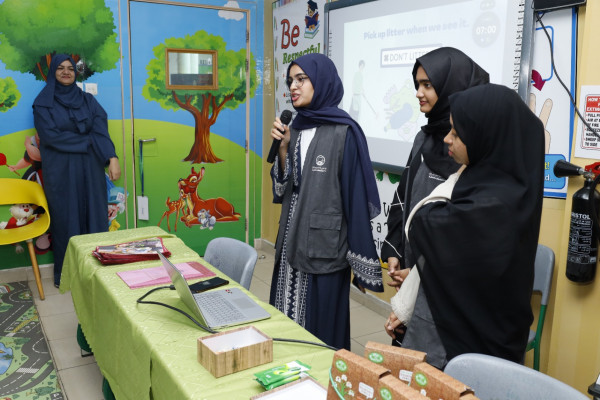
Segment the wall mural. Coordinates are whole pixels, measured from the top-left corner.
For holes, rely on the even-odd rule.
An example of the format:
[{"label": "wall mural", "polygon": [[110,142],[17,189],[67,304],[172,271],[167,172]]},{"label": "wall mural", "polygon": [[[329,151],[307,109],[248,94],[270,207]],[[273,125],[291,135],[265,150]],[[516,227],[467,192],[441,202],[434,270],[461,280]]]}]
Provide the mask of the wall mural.
[{"label": "wall mural", "polygon": [[95,73],[114,69],[119,57],[119,50],[113,12],[105,5],[104,0],[79,0],[77,7],[61,0],[45,0],[42,8],[37,1],[5,0],[0,5],[0,59],[9,70],[33,74],[37,80],[46,80],[46,75],[53,54],[60,53],[70,54],[77,63],[78,81],[83,81]]},{"label": "wall mural", "polygon": [[181,220],[189,228],[195,225],[200,225],[200,229],[207,229],[212,230],[216,222],[238,221],[240,217],[240,213],[236,212],[233,205],[223,197],[203,199],[198,192],[198,186],[201,182],[205,173],[205,169],[203,166],[197,173],[192,166],[191,173],[185,178],[180,179],[177,183],[179,188],[179,199],[171,201],[169,196],[165,203],[168,208],[163,214],[158,224],[159,227],[165,216],[168,230],[171,231],[169,220],[171,214],[176,213],[176,218],[173,230],[177,231],[177,220]]},{"label": "wall mural", "polygon": [[[169,38],[152,49],[156,57],[150,60],[146,68],[148,75],[141,94],[149,101],[156,102],[164,109],[179,111],[184,110],[192,114],[194,121],[194,140],[191,148],[182,161],[194,164],[212,164],[226,161],[214,153],[210,140],[211,129],[223,108],[235,109],[246,100],[246,49],[235,51],[226,49],[226,43],[222,38],[203,31],[199,31],[183,38]],[[205,173],[204,166],[197,173],[193,167],[189,176],[178,179],[179,198],[172,200],[170,195],[165,200],[166,209],[158,222],[158,227],[166,219],[167,230],[171,230],[169,216],[175,214],[174,230],[177,231],[177,220],[181,221],[189,228],[197,224],[202,229],[213,229],[216,222],[237,221],[240,216],[229,201],[221,197],[210,199],[203,199],[198,195],[197,188]],[[257,84],[255,75],[250,73],[250,97],[253,97]],[[256,63],[252,55],[250,61],[250,70],[256,69]]]},{"label": "wall mural", "polygon": [[[113,13],[103,0],[82,0],[79,7],[74,7],[59,0],[48,0],[44,2],[44,7],[40,7],[38,2],[17,0],[4,0],[0,5],[0,59],[7,71],[32,75],[36,81],[46,81],[49,68],[53,55],[63,53],[70,54],[77,64],[77,82],[83,82],[96,73],[115,69],[119,58],[119,47]],[[0,153],[0,166],[6,166],[9,171],[24,179],[37,182],[43,186],[42,160],[39,149],[39,135],[32,129],[33,135],[25,135],[23,157],[9,161],[4,153]],[[122,187],[117,187],[107,178],[108,205],[107,216],[107,225],[112,230],[116,230],[120,226],[114,218],[124,211],[125,191]],[[34,211],[28,214],[23,210],[35,210],[36,205],[16,205],[0,215],[0,229],[8,229],[32,222],[35,217]],[[0,112],[5,112],[17,106],[22,94],[12,76],[0,78]],[[51,234],[45,233],[34,241],[36,254],[43,254],[51,249]],[[23,253],[23,247],[17,243],[14,250],[18,255]]]},{"label": "wall mural", "polygon": [[[225,107],[234,109],[246,100],[246,76],[245,72],[246,58],[246,53],[244,49],[236,51],[226,49],[226,42],[220,37],[209,34],[204,31],[199,31],[192,35],[188,35],[184,38],[170,38],[152,49],[157,58],[152,59],[147,66],[148,77],[142,91],[143,96],[148,100],[158,102],[164,109],[177,110],[185,110],[193,115],[195,123],[194,142],[188,154],[183,160],[193,164],[202,163],[215,163],[224,161],[214,154],[209,140],[210,134],[210,129],[216,122],[220,112]],[[218,81],[215,89],[204,90],[192,88],[194,85],[178,85],[189,89],[169,89],[166,80],[167,75],[166,71],[167,61],[165,57],[167,48],[180,49],[197,49],[214,50],[218,55],[215,68]],[[253,97],[256,86],[256,77],[250,73],[250,92],[249,97]],[[250,65],[250,70],[255,70],[256,66],[255,59],[251,56]]]},{"label": "wall mural", "polygon": [[[116,182],[107,182],[108,196],[107,225],[110,230],[152,225],[176,231],[187,244],[200,252],[211,238],[217,235],[242,238],[247,228],[252,240],[260,220],[260,209],[253,207],[251,212],[258,217],[244,223],[247,198],[252,204],[260,200],[254,186],[260,183],[261,141],[253,139],[262,114],[262,103],[255,95],[261,96],[262,54],[257,26],[262,10],[257,1],[246,2],[258,19],[252,19],[249,90],[246,94],[246,45],[247,13],[118,0],[81,0],[74,6],[55,0],[0,0],[0,177],[31,179],[43,184],[43,167],[38,148],[39,142],[33,125],[32,102],[44,85],[50,63],[54,54],[67,53],[77,62],[78,84],[84,91],[92,93],[107,112],[109,129],[119,157],[126,163],[136,158],[136,168]],[[133,177],[139,178],[137,151],[128,141],[156,137],[156,142],[145,146],[146,195],[149,200],[148,220],[135,220],[134,185]],[[26,254],[16,254],[14,246],[0,246],[1,269],[30,265]],[[197,72],[179,68],[182,64],[178,58],[170,59],[167,49],[184,54],[184,58],[199,56]],[[246,151],[250,158],[250,198],[246,197]],[[50,249],[50,235],[45,235],[35,250],[41,253]],[[0,206],[0,222],[7,222],[14,217],[8,207]],[[125,9],[131,4],[131,21],[124,14],[119,21],[119,8]],[[40,264],[53,263],[53,256],[51,251],[39,259]],[[122,80],[121,73],[132,68],[131,80]],[[246,118],[246,101],[251,107],[250,117]],[[231,0],[226,6],[230,8],[240,7]],[[246,137],[246,129],[250,129],[250,142]],[[198,20],[202,21],[202,30],[198,30]],[[202,0],[188,0],[201,5]],[[124,46],[122,60],[120,46]]]}]

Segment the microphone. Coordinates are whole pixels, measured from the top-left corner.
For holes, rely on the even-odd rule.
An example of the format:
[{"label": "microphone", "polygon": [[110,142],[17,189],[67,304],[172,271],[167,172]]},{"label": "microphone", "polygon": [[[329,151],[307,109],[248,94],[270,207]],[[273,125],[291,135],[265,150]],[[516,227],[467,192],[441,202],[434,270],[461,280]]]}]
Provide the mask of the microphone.
[{"label": "microphone", "polygon": [[[267,162],[273,163],[278,152],[282,140],[274,139],[267,158]],[[284,125],[288,125],[292,118],[292,112],[289,110],[284,110],[280,116],[281,123]],[[282,133],[284,132],[280,130]]]}]

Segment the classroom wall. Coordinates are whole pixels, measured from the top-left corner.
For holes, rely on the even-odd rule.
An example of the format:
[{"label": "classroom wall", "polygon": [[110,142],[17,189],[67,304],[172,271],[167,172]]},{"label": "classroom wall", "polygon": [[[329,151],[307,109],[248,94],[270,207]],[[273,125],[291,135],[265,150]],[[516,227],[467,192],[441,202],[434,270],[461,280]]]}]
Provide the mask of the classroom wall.
[{"label": "classroom wall", "polygon": [[[48,0],[43,8],[36,2],[0,0],[0,16],[10,13],[12,18],[0,18],[0,37],[9,39],[0,41],[0,178],[20,178],[3,164],[14,165],[23,157],[25,139],[35,135],[31,103],[46,83],[36,75],[38,48],[49,54],[67,52],[80,56],[89,65],[102,66],[79,82],[84,90],[93,92],[108,114],[108,128],[124,173],[115,184],[122,198],[117,218],[111,221],[110,230],[157,225],[176,234],[198,253],[203,254],[207,243],[216,236],[229,236],[252,243],[260,235],[262,113],[263,2],[258,0],[225,1],[219,0],[185,0],[181,2],[140,2],[125,0],[93,0],[66,5],[58,0]],[[164,47],[217,51],[218,89],[178,88],[174,91],[165,89]],[[9,245],[0,247],[0,270],[31,265],[28,253]],[[57,28],[53,24],[66,9],[86,22]],[[38,262],[44,266],[53,264],[53,252],[46,247],[38,250]],[[136,218],[138,195],[148,199],[147,218]],[[153,140],[143,145],[144,186],[141,181],[139,140]],[[184,195],[180,190],[181,181],[195,184],[193,192]],[[0,223],[12,217],[7,206],[0,206]],[[245,56],[249,57],[248,102],[244,95],[246,87]],[[96,32],[102,45],[78,39],[81,35],[95,37]],[[12,47],[9,41],[16,38],[24,41]],[[185,108],[176,103],[175,96],[182,104],[189,101]],[[45,59],[39,67],[45,71]],[[22,176],[27,167],[18,170]],[[235,12],[236,7],[246,12]]]},{"label": "classroom wall", "polygon": [[[540,370],[566,383],[587,394],[587,387],[595,381],[600,371],[600,319],[597,315],[597,310],[600,303],[600,291],[598,279],[588,285],[578,285],[565,278],[566,260],[566,249],[568,241],[571,200],[573,193],[582,186],[582,178],[571,178],[569,182],[567,199],[544,198],[539,242],[553,249],[556,256],[556,263],[551,294],[542,337]],[[600,35],[600,5],[597,1],[591,0],[586,6],[579,8],[577,79],[577,89],[582,85],[600,85],[600,45],[597,40]],[[263,118],[263,153],[268,151],[271,141],[269,133],[274,117],[274,106],[271,68],[273,43],[272,26],[265,22],[265,64]],[[269,172],[271,166],[263,160],[262,217],[262,238],[272,243],[275,242],[280,211],[280,206],[273,204],[269,201],[272,197]],[[533,296],[532,305],[536,319],[531,326],[536,327],[539,308],[539,296]],[[265,21],[272,21],[272,2],[265,2],[264,9]],[[571,162],[581,166],[592,164],[593,160],[572,157]],[[375,294],[386,302],[394,294],[390,289],[382,294]],[[526,355],[525,365],[533,367],[533,351]]]},{"label": "classroom wall", "polygon": [[[600,302],[600,283],[598,277],[590,284],[582,285],[571,282],[565,276],[566,258],[569,230],[570,213],[573,193],[583,186],[583,178],[571,178],[569,182],[567,198],[561,212],[560,207],[545,206],[544,211],[543,229],[540,240],[547,240],[556,253],[558,262],[553,289],[554,297],[550,306],[550,311],[553,317],[546,326],[550,335],[546,336],[544,331],[543,370],[549,374],[585,393],[589,385],[595,382],[600,372],[600,319],[598,315],[598,306]],[[600,45],[597,40],[600,35],[600,4],[596,1],[590,0],[585,7],[580,7],[579,16],[577,75],[577,92],[574,99],[579,99],[579,88],[584,85],[600,85]],[[571,162],[580,166],[588,165],[599,160],[584,159],[576,157],[572,154]],[[576,148],[574,138],[572,149]],[[576,132],[579,121],[574,128]]]}]

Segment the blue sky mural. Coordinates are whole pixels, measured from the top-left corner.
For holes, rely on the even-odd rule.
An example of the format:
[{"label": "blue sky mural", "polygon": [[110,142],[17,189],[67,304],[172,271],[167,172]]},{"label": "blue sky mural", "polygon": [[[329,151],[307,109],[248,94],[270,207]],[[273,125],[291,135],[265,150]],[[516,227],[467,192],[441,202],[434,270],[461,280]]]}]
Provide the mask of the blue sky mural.
[{"label": "blue sky mural", "polygon": [[[233,13],[216,10],[148,3],[129,2],[132,16],[132,50],[134,111],[136,118],[159,120],[194,126],[193,116],[184,110],[175,111],[163,109],[157,102],[150,102],[141,96],[141,91],[147,77],[146,66],[153,57],[152,49],[167,38],[182,38],[201,30],[222,37],[227,44],[227,50],[239,50],[245,48],[245,37],[246,21],[244,13]],[[36,81],[34,75],[7,70],[4,64],[0,61],[0,78],[13,77],[21,96],[18,105],[0,115],[0,136],[33,127],[31,104],[45,83]],[[125,118],[129,118],[130,110],[128,82],[129,74],[127,37],[123,46],[123,55],[125,62],[123,69],[125,91],[124,108],[121,90],[121,67],[118,62],[113,70],[96,73],[86,80],[84,84],[97,84],[98,90],[97,99],[107,112],[110,119],[121,119],[124,111]],[[240,145],[244,144],[239,134],[239,122],[245,119],[245,106],[242,102],[235,110],[226,108],[222,110],[216,123],[211,129],[212,132],[233,140]],[[251,126],[256,126],[256,115],[261,116],[254,107],[261,107],[260,101],[251,99]],[[118,0],[107,0],[106,5],[112,10],[115,20],[115,26],[118,26]],[[262,54],[257,54],[257,39],[253,44],[257,66],[261,66]],[[128,8],[122,5],[121,9],[124,14]],[[262,31],[257,35],[262,40]],[[128,28],[124,24],[123,33]],[[263,92],[261,87],[256,93]],[[237,128],[237,134],[232,133]],[[126,15],[122,20],[127,21]],[[114,30],[118,33],[118,27]]]}]

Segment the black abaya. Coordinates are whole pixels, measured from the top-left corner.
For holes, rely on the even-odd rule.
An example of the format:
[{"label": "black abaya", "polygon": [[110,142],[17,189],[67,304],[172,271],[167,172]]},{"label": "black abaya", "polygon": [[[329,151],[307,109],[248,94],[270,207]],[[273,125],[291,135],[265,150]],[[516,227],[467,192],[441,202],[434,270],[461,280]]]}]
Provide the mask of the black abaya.
[{"label": "black abaya", "polygon": [[437,331],[447,353],[448,360],[462,353],[473,352],[492,355],[518,362],[522,361],[533,316],[530,303],[543,197],[544,139],[544,126],[514,91],[499,85],[489,84],[472,88],[450,96],[451,112],[455,130],[467,149],[469,164],[456,183],[449,203],[430,203],[416,212],[408,233],[409,241],[416,258],[421,280]]}]

